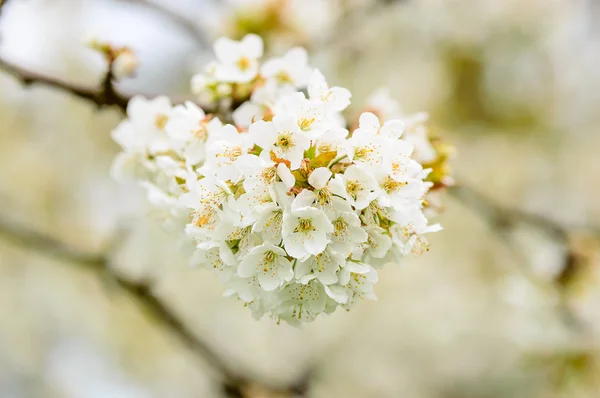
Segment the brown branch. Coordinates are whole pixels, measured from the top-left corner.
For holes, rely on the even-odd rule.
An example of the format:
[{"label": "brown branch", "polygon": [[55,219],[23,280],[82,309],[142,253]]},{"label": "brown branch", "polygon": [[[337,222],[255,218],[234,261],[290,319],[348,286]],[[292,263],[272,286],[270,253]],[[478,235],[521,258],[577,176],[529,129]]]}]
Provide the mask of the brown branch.
[{"label": "brown branch", "polygon": [[0,68],[27,86],[31,85],[35,83],[58,89],[70,93],[75,96],[93,103],[99,107],[112,106],[116,106],[123,111],[125,111],[130,98],[116,92],[114,88],[112,72],[108,73],[104,79],[100,88],[86,87],[67,82],[60,79],[43,75],[15,65],[5,60],[0,58]]},{"label": "brown branch", "polygon": [[281,387],[249,378],[234,371],[222,360],[215,350],[211,348],[209,343],[203,340],[182,321],[173,312],[154,292],[151,283],[144,281],[132,281],[110,272],[110,260],[108,255],[83,252],[61,241],[19,224],[0,218],[0,236],[22,247],[46,254],[67,262],[82,266],[92,272],[100,279],[104,279],[108,274],[111,280],[135,302],[138,306],[167,329],[187,347],[205,361],[216,373],[222,384],[224,393],[231,397],[249,397],[250,392],[256,388],[262,391],[266,391],[270,394],[294,394],[298,396],[304,395],[308,387],[308,377],[303,377],[298,383],[288,386]]},{"label": "brown branch", "polygon": [[[568,228],[553,220],[545,216],[533,213],[519,209],[502,206],[486,195],[471,187],[463,185],[457,185],[448,188],[448,192],[466,205],[489,221],[492,226],[497,229],[504,232],[513,228],[520,224],[526,224],[539,229],[559,241],[565,241],[568,237]],[[587,227],[587,229],[592,229],[592,227]]]},{"label": "brown branch", "polygon": [[554,220],[542,215],[515,208],[505,207],[497,203],[493,199],[473,188],[463,185],[459,185],[448,188],[450,194],[455,197],[473,211],[477,213],[488,222],[489,226],[503,237],[506,243],[510,244],[507,234],[519,225],[528,225],[544,233],[566,247],[561,271],[554,279],[554,283],[560,294],[561,299],[557,307],[559,314],[568,328],[580,333],[589,331],[586,323],[578,317],[569,307],[565,294],[565,289],[569,283],[572,275],[578,272],[579,265],[576,259],[576,254],[570,246],[571,230],[586,230],[600,239],[600,228],[593,226],[565,226]]},{"label": "brown branch", "polygon": [[[26,86],[38,84],[57,89],[71,94],[76,97],[87,101],[93,104],[99,108],[106,107],[115,106],[125,114],[128,102],[135,95],[126,95],[118,92],[115,87],[115,80],[111,64],[109,63],[107,72],[102,80],[100,86],[96,88],[78,85],[56,78],[44,75],[15,65],[5,60],[0,57],[0,69],[12,76]],[[183,97],[175,98],[171,97],[173,104],[182,104],[187,101],[195,102],[191,98]],[[200,107],[207,113],[214,113],[216,110],[196,103]],[[156,95],[138,94],[150,98]]]}]

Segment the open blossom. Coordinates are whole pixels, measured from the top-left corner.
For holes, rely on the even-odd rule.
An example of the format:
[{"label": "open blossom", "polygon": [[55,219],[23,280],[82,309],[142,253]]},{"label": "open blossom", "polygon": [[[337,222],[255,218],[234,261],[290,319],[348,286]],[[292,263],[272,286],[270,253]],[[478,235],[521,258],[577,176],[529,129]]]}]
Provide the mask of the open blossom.
[{"label": "open blossom", "polygon": [[[362,299],[375,299],[374,286],[378,279],[377,269],[387,263],[400,261],[407,254],[422,254],[430,248],[424,235],[442,229],[438,224],[431,225],[424,213],[424,198],[434,183],[425,180],[429,172],[413,155],[419,142],[404,139],[415,122],[396,119],[381,121],[375,113],[365,112],[360,117],[358,128],[348,130],[341,112],[350,104],[351,94],[347,89],[329,85],[322,74],[308,65],[306,51],[296,48],[261,65],[262,43],[258,36],[248,35],[242,40],[219,39],[215,45],[216,60],[204,74],[194,77],[194,89],[199,98],[227,99],[236,90],[236,100],[242,101],[234,112],[224,101],[220,103],[219,118],[191,102],[174,106],[165,98],[150,100],[134,97],[128,109],[128,118],[115,129],[113,136],[123,149],[112,166],[116,176],[127,174],[147,190],[149,199],[177,222],[170,224],[197,246],[190,263],[212,270],[226,287],[226,295],[238,298],[258,317],[266,316],[293,324],[311,321],[340,307],[348,309]],[[298,90],[306,87],[308,95]]]},{"label": "open blossom", "polygon": [[245,278],[251,277],[257,275],[258,281],[261,287],[268,291],[274,290],[282,285],[283,283],[291,280],[293,276],[292,263],[287,259],[287,254],[283,249],[268,242],[266,242],[261,245],[253,248],[244,258],[239,264],[238,275]]},{"label": "open blossom", "polygon": [[332,182],[332,192],[344,198],[352,206],[357,210],[361,210],[367,207],[371,202],[377,198],[380,192],[377,182],[373,176],[356,164],[347,168],[344,174],[337,174]]},{"label": "open blossom", "polygon": [[329,87],[323,75],[319,70],[315,70],[310,79],[308,87],[309,99],[323,103],[326,107],[334,111],[341,111],[347,108],[350,104],[351,95],[350,91],[345,88],[339,87]]},{"label": "open blossom", "polygon": [[308,259],[311,255],[317,255],[324,251],[328,243],[327,235],[333,231],[333,227],[331,222],[323,211],[309,206],[302,206],[300,197],[297,197],[292,204],[290,211],[285,213],[283,217],[282,234],[285,250],[295,258],[302,260]]},{"label": "open blossom", "polygon": [[256,77],[259,67],[259,60],[263,54],[263,43],[259,36],[249,34],[239,42],[224,37],[217,40],[214,45],[214,51],[217,57],[218,63],[215,67],[215,78],[219,81],[244,83],[249,81]]},{"label": "open blossom", "polygon": [[308,64],[308,55],[306,50],[300,47],[296,47],[286,52],[281,58],[274,58],[266,61],[261,68],[261,75],[266,78],[273,81],[279,86],[284,86],[289,85],[295,88],[302,88],[307,86],[312,70]]},{"label": "open blossom", "polygon": [[268,159],[273,153],[275,157],[288,160],[292,168],[299,168],[301,160],[304,158],[304,153],[310,146],[310,140],[301,132],[293,118],[288,115],[279,115],[274,117],[272,122],[258,122],[251,125],[249,133],[257,144],[263,149],[261,156]]}]

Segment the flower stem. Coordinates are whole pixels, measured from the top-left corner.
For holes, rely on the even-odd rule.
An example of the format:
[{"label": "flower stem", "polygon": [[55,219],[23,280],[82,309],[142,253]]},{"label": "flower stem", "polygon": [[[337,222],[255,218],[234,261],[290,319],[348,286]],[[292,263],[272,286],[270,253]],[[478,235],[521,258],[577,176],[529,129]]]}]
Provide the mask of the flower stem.
[{"label": "flower stem", "polygon": [[342,160],[348,157],[346,156],[348,155],[343,155],[334,159],[329,163],[328,168],[331,169],[331,168]]}]

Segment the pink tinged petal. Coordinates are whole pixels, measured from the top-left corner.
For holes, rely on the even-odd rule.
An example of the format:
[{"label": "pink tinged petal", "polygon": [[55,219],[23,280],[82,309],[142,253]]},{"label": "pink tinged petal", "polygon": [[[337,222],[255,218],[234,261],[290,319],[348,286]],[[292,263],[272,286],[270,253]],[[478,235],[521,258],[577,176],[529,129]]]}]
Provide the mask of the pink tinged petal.
[{"label": "pink tinged petal", "polygon": [[373,134],[379,130],[380,126],[380,122],[377,116],[370,112],[365,112],[360,115],[359,121],[359,127],[362,131]]},{"label": "pink tinged petal", "polygon": [[320,189],[324,188],[332,175],[332,172],[326,167],[321,167],[314,170],[310,175],[308,179],[309,184],[315,188]]}]

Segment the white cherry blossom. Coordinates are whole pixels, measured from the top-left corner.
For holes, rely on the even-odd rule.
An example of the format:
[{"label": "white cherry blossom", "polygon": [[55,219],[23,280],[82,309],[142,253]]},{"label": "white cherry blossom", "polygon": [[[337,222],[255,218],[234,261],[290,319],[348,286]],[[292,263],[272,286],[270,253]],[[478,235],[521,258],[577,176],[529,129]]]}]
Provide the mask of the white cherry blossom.
[{"label": "white cherry blossom", "polygon": [[298,128],[293,118],[286,115],[274,117],[272,122],[258,122],[253,124],[250,128],[249,133],[256,144],[262,148],[261,158],[266,159],[271,159],[272,155],[277,158],[289,160],[291,169],[297,169],[304,157],[304,153],[310,146],[310,141]]},{"label": "white cherry blossom", "polygon": [[309,81],[308,88],[309,98],[324,104],[326,108],[332,111],[339,112],[347,108],[350,104],[351,94],[349,90],[341,87],[329,87],[323,75],[319,70],[315,69]]},{"label": "white cherry blossom", "polygon": [[248,34],[240,41],[235,41],[228,38],[221,38],[216,41],[214,45],[214,50],[218,63],[215,67],[215,79],[226,82],[243,83],[249,82],[257,76],[259,68],[259,60],[263,54],[263,41],[259,36],[252,34]]},{"label": "white cherry blossom", "polygon": [[268,242],[266,242],[261,245],[255,247],[246,254],[240,263],[238,269],[238,275],[245,278],[251,277],[256,275],[260,286],[267,291],[273,290],[281,286],[283,283],[291,280],[294,274],[291,263],[286,257],[286,253],[283,249]]},{"label": "white cherry blossom", "polygon": [[273,58],[265,62],[261,68],[261,75],[266,78],[275,81],[278,86],[292,85],[295,88],[301,88],[306,86],[311,75],[312,70],[308,64],[308,55],[306,50],[300,47],[296,47],[289,50],[280,58]]},{"label": "white cherry blossom", "polygon": [[[173,233],[181,235],[196,248],[191,263],[214,271],[225,286],[226,295],[242,300],[257,319],[266,316],[295,325],[313,320],[338,308],[350,309],[362,299],[375,299],[373,288],[377,280],[376,268],[401,261],[404,256],[425,253],[430,247],[425,235],[442,229],[438,224],[431,225],[424,212],[424,199],[434,183],[426,181],[430,169],[422,168],[434,150],[422,117],[388,119],[398,111],[380,98],[378,108],[360,115],[358,128],[348,130],[342,111],[350,105],[351,93],[343,87],[329,87],[321,72],[310,69],[305,49],[294,48],[279,58],[272,58],[261,65],[262,41],[258,36],[249,35],[238,41],[222,38],[215,43],[216,60],[192,80],[192,90],[201,104],[187,102],[175,106],[165,97],[148,100],[137,96],[130,101],[127,118],[112,133],[122,150],[113,163],[112,172],[116,179],[129,178],[146,190],[148,198]],[[307,86],[308,96],[298,90]]]},{"label": "white cherry blossom", "polygon": [[344,174],[337,174],[331,182],[330,186],[333,193],[344,198],[357,210],[361,210],[367,207],[371,201],[375,200],[379,193],[380,189],[375,178],[370,174],[357,165],[352,165],[347,168]]},{"label": "white cherry blossom", "polygon": [[327,234],[333,233],[333,226],[323,211],[312,207],[297,207],[297,198],[292,204],[291,211],[283,214],[282,234],[285,250],[292,256],[300,260],[305,260],[311,255],[317,255],[321,253],[327,245],[328,241]]}]

